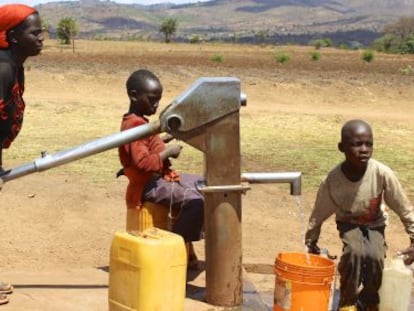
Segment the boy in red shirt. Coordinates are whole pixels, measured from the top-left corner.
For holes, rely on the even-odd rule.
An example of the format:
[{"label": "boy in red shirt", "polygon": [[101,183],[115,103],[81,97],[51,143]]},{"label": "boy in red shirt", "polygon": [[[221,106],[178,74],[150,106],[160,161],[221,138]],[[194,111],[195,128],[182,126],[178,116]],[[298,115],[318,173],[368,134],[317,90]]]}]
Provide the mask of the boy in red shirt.
[{"label": "boy in red shirt", "polygon": [[[168,134],[162,138],[157,134],[122,146],[118,148],[120,161],[123,167],[123,173],[128,177],[129,181],[126,192],[126,198],[127,208],[139,209],[144,201],[161,204],[179,211],[179,215],[174,223],[172,231],[183,237],[189,250],[189,267],[196,267],[198,262],[190,242],[200,240],[204,219],[204,200],[202,194],[196,189],[196,183],[201,180],[201,176],[186,174],[179,174],[171,168],[170,158],[177,158],[182,150],[182,146],[174,144],[167,145],[165,144],[174,138]],[[160,80],[151,72],[147,70],[138,70],[131,74],[126,83],[127,93],[130,100],[129,111],[123,116],[121,130],[125,130],[145,124],[149,122],[146,117],[156,113],[163,90]]]}]

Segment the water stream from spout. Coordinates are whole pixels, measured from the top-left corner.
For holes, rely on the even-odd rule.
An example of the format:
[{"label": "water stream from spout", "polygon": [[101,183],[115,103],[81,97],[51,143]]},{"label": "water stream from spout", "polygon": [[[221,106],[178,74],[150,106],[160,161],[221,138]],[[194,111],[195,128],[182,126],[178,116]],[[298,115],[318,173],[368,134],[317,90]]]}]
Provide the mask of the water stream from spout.
[{"label": "water stream from spout", "polygon": [[311,266],[310,257],[308,251],[308,249],[305,243],[305,235],[307,227],[307,226],[304,209],[302,202],[302,198],[301,195],[296,195],[295,194],[294,199],[299,211],[299,218],[301,226],[300,241],[301,245],[305,246],[304,247],[304,251],[306,255],[307,264]]},{"label": "water stream from spout", "polygon": [[299,218],[302,230],[300,234],[301,243],[304,244],[305,240],[305,229],[306,231],[305,224],[305,216],[302,203],[302,199],[301,195],[296,195],[295,194],[294,199],[299,211]]}]

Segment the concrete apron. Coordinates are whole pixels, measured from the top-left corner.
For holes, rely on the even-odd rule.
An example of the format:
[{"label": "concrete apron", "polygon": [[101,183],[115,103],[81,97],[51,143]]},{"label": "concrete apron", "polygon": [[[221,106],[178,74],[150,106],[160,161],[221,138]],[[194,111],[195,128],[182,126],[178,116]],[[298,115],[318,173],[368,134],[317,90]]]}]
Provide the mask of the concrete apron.
[{"label": "concrete apron", "polygon": [[[10,303],[0,306],[0,311],[108,311],[108,271],[107,267],[98,268],[73,269],[50,271],[1,271],[1,280],[6,280],[14,285],[14,291],[10,296]],[[190,272],[188,276],[187,291],[185,302],[184,311],[269,311],[273,309],[273,287],[274,277],[268,273],[264,274],[251,274],[243,271],[243,305],[235,308],[228,308],[213,306],[204,302],[205,290],[205,271]],[[412,298],[408,311],[414,311],[414,294]],[[339,296],[339,292],[336,290],[334,302],[336,306]]]},{"label": "concrete apron", "polygon": [[[108,270],[106,266],[103,268],[92,268],[34,272],[30,271],[1,271],[1,280],[6,280],[14,285],[14,292],[9,296],[10,302],[4,305],[0,305],[0,311],[22,311],[26,310],[35,311],[108,311]],[[212,311],[216,310],[265,311],[270,310],[270,306],[266,305],[255,288],[252,282],[247,279],[243,281],[243,290],[244,302],[242,306],[237,308],[225,308],[213,306],[204,302],[205,284],[205,272],[202,271],[197,274],[189,275],[190,279],[187,285],[187,294],[184,311]]]}]

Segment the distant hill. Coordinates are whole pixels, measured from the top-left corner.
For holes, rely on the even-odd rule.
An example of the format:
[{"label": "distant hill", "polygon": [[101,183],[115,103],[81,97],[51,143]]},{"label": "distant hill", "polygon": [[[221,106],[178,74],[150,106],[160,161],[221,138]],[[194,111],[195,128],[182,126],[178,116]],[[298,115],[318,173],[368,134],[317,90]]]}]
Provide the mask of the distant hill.
[{"label": "distant hill", "polygon": [[66,16],[71,16],[77,20],[80,30],[79,37],[97,39],[148,40],[162,40],[163,36],[158,31],[162,21],[167,18],[175,18],[178,22],[178,30],[174,40],[183,41],[196,37],[203,40],[215,40],[262,43],[306,43],[315,38],[331,38],[336,44],[356,42],[367,45],[377,38],[385,25],[395,22],[401,16],[414,15],[414,0],[248,0],[215,0],[183,5],[166,4],[149,6],[120,4],[107,0],[82,0],[73,2],[53,2],[36,6],[43,18],[51,25],[52,36],[60,19]]}]

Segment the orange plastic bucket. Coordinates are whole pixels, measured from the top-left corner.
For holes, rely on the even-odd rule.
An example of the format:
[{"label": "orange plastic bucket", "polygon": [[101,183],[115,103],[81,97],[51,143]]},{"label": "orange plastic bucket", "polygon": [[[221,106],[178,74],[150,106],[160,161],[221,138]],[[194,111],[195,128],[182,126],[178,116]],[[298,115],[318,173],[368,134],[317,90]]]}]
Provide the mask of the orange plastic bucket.
[{"label": "orange plastic bucket", "polygon": [[317,255],[302,253],[281,253],[277,255],[275,262],[275,280],[274,303],[273,311],[313,311],[328,310],[330,301],[331,289],[335,271],[335,264],[332,260]]}]

